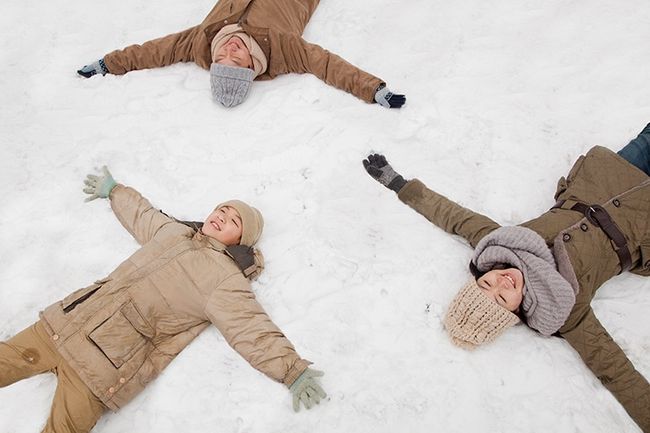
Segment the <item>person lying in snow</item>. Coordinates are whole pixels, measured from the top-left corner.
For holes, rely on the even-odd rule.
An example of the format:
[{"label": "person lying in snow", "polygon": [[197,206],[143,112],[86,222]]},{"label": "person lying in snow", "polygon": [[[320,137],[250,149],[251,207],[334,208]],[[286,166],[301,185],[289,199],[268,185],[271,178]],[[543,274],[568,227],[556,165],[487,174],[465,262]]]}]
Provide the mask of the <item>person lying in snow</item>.
[{"label": "person lying in snow", "polygon": [[212,322],[232,347],[255,368],[273,379],[286,385],[293,395],[293,409],[299,411],[300,400],[307,409],[326,396],[315,378],[324,373],[307,367],[311,363],[298,355],[291,343],[271,320],[254,297],[249,280],[257,277],[263,268],[263,256],[254,247],[262,232],[263,220],[259,211],[241,201],[231,200],[217,206],[203,223],[184,223],[171,218],[155,208],[134,189],[116,183],[105,166],[102,176],[88,175],[84,191],[90,195],[88,200],[107,197],[118,220],[142,246],[105,278],[75,292],[41,312],[39,321],[0,345],[0,387],[5,387],[19,380],[51,370],[59,379],[45,432],[89,432],[106,409],[117,410],[134,398],[149,383],[199,334]]},{"label": "person lying in snow", "polygon": [[515,227],[501,227],[491,219],[463,207],[429,189],[417,179],[407,181],[395,171],[382,155],[369,155],[363,163],[368,173],[382,184],[396,192],[400,199],[446,232],[464,237],[475,250],[470,265],[473,277],[453,300],[443,323],[455,344],[470,349],[494,339],[510,326],[522,322],[545,336],[557,335],[564,338],[578,353],[589,368],[613,394],[644,432],[650,433],[650,386],[599,322],[590,305],[597,289],[610,278],[626,270],[645,276],[650,276],[650,123],[641,133],[617,154],[598,145],[579,158],[567,176],[559,180],[555,196],[556,204],[539,217]]},{"label": "person lying in snow", "polygon": [[216,101],[227,107],[236,106],[245,100],[253,80],[268,80],[285,73],[311,73],[331,85],[351,93],[367,102],[376,102],[385,107],[400,108],[406,101],[405,96],[391,93],[382,80],[352,65],[341,58],[317,45],[309,43],[302,38],[302,33],[320,0],[219,0],[202,23],[184,31],[120,50],[113,51],[97,61],[80,69],[78,73],[87,78],[97,74],[124,74],[130,71],[165,66],[175,63],[192,61],[201,67],[210,71],[212,93]]}]

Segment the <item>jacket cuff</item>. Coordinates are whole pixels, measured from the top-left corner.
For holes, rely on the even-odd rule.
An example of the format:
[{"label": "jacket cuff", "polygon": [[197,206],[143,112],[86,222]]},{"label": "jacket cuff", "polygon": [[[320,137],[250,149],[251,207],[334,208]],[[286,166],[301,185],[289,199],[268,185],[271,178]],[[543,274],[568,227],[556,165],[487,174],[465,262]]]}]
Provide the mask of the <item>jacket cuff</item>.
[{"label": "jacket cuff", "polygon": [[398,192],[398,197],[402,202],[407,203],[412,203],[417,200],[423,196],[423,190],[426,189],[425,185],[417,179],[412,179],[405,184]]},{"label": "jacket cuff", "polygon": [[380,79],[376,77],[372,77],[367,84],[363,86],[360,97],[364,100],[369,103],[376,103],[375,96],[376,92],[382,87],[386,87],[386,83]]},{"label": "jacket cuff", "polygon": [[288,371],[283,380],[283,383],[289,388],[297,379],[307,368],[312,362],[302,359],[298,359],[293,365],[289,371]]},{"label": "jacket cuff", "polygon": [[111,190],[108,197],[109,200],[112,200],[113,197],[117,190],[118,193],[120,191],[118,190],[125,188],[125,187],[123,184],[117,183]]}]

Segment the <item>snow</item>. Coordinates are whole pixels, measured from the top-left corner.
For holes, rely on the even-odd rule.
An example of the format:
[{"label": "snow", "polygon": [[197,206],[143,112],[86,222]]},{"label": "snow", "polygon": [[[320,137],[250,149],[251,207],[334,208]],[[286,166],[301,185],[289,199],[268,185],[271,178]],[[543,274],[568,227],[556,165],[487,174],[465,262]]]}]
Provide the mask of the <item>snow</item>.
[{"label": "snow", "polygon": [[[121,411],[104,415],[93,431],[104,433],[139,432],[513,432],[639,432],[639,428],[562,339],[544,338],[520,325],[484,348],[468,353],[451,345],[441,324],[446,306],[466,279],[470,247],[427,222],[366,174],[360,162],[371,151],[383,152],[398,171],[503,224],[516,224],[536,216],[552,206],[556,180],[567,172],[576,158],[597,143],[617,151],[650,121],[649,2],[640,0],[521,1],[331,0],[320,5],[305,32],[305,39],[323,46],[384,79],[392,90],[407,94],[407,105],[399,112],[364,103],[309,76],[289,75],[255,85],[247,102],[228,111],[211,102],[208,73],[192,63],[84,80],[74,70],[112,50],[196,25],[212,7],[211,1],[178,2],[167,0],[34,2],[7,0],[0,16],[0,264],[0,342],[37,320],[37,312],[72,291],[105,275],[138,247],[102,200],[83,203],[82,179],[106,163],[117,180],[138,189],[157,206],[180,219],[203,219],[218,202],[234,197],[248,201],[263,211],[267,225],[260,245],[268,266],[254,287],[261,303],[303,356],[326,373],[321,383],[330,397],[314,409],[293,414],[289,391],[251,368],[212,327],[187,348],[154,383]],[[626,273],[603,285],[593,303],[597,315],[645,378],[650,376],[650,280]],[[40,431],[48,414],[57,379],[47,373],[0,390],[0,432],[21,433]]]}]

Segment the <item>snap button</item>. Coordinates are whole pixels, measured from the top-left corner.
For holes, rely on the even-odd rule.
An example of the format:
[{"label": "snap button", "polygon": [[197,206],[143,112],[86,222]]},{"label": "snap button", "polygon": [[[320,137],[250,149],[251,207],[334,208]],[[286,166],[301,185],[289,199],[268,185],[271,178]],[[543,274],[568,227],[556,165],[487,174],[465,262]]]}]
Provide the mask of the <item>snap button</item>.
[{"label": "snap button", "polygon": [[563,235],[563,239],[566,243],[567,242],[571,239],[571,235],[567,234],[565,234]]},{"label": "snap button", "polygon": [[580,227],[582,230],[586,232],[588,229],[588,227],[586,223],[582,223]]},{"label": "snap button", "polygon": [[613,202],[614,206],[616,207],[620,207],[620,201],[618,199],[614,199]]},{"label": "snap button", "polygon": [[60,337],[56,334],[55,333],[52,337],[53,342],[54,341],[57,341],[59,338]]},{"label": "snap button", "polygon": [[115,388],[114,387],[110,387],[108,390],[108,392],[112,394],[113,393],[115,392]]},{"label": "snap button", "polygon": [[225,21],[224,19],[224,24],[227,24],[228,22],[227,18]]},{"label": "snap button", "polygon": [[126,382],[126,379],[122,377],[119,379],[119,381],[122,385],[123,384]]}]

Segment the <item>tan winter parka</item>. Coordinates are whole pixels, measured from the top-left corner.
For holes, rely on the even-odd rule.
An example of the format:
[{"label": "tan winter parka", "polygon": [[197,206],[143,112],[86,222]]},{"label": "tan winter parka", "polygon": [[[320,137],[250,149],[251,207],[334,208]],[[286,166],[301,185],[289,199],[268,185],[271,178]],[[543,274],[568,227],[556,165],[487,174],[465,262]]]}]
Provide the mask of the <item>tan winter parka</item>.
[{"label": "tan winter parka", "polygon": [[285,73],[311,73],[328,84],[352,94],[367,102],[374,102],[374,95],[382,80],[352,65],[335,54],[304,40],[301,35],[315,9],[319,5],[319,0],[221,0],[213,8],[203,22],[182,32],[173,34],[139,45],[134,45],[108,54],[103,58],[111,74],[120,74],[133,70],[165,66],[179,62],[194,62],[202,68],[209,69],[212,62],[210,46],[215,35],[226,25],[239,23],[247,34],[255,39],[268,59],[268,70],[255,80],[268,80]]},{"label": "tan winter parka", "polygon": [[[540,216],[521,225],[537,232],[551,248],[558,243],[562,243],[561,249],[567,253],[579,285],[576,303],[559,333],[579,354],[588,367],[613,394],[645,433],[650,433],[650,386],[597,319],[590,305],[591,300],[600,286],[621,271],[619,260],[612,243],[602,230],[578,212],[568,209],[577,202],[602,205],[625,235],[632,258],[631,272],[645,276],[650,276],[650,177],[610,150],[597,146],[577,160],[567,177],[559,179],[555,200],[566,200],[562,208],[549,210]],[[410,180],[399,193],[399,198],[445,231],[464,237],[474,248],[483,237],[499,227],[493,220],[463,207],[430,190],[419,180]]]},{"label": "tan winter parka", "polygon": [[155,208],[134,189],[118,184],[110,194],[111,206],[117,218],[142,246],[107,277],[66,297],[50,306],[41,313],[41,318],[54,344],[62,356],[74,369],[94,394],[110,409],[116,410],[132,399],[150,382],[202,331],[212,322],[232,347],[255,368],[273,379],[289,386],[306,368],[309,362],[300,358],[290,342],[270,319],[255,298],[249,283],[233,260],[224,253],[225,245],[170,218]]}]

